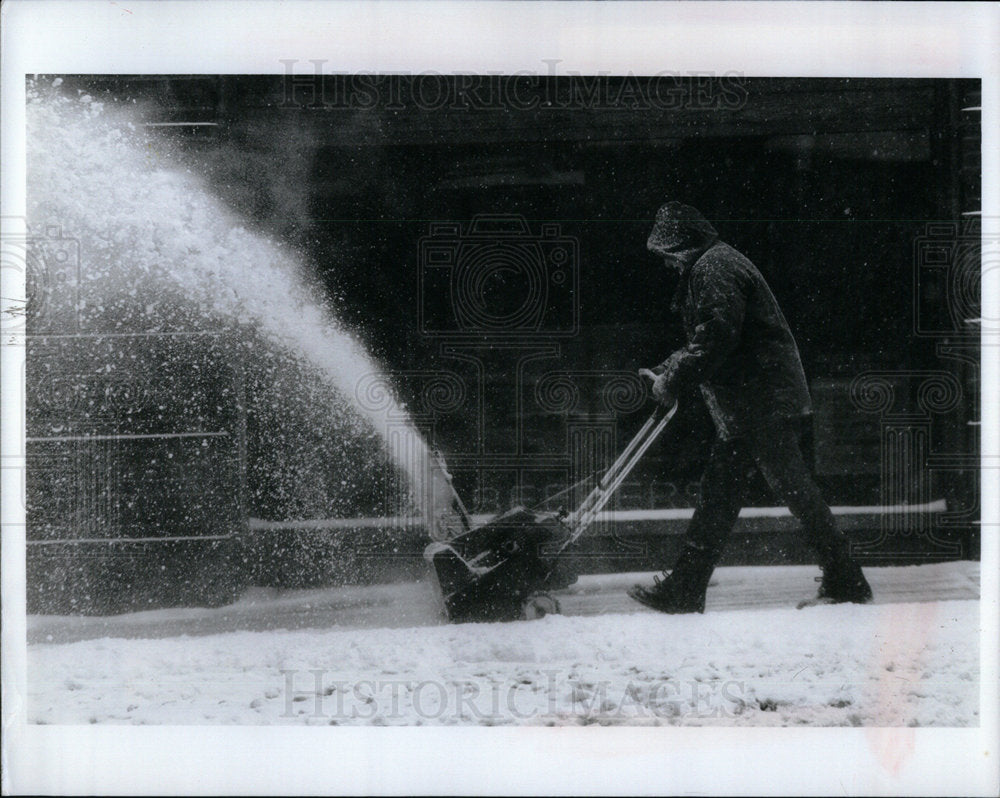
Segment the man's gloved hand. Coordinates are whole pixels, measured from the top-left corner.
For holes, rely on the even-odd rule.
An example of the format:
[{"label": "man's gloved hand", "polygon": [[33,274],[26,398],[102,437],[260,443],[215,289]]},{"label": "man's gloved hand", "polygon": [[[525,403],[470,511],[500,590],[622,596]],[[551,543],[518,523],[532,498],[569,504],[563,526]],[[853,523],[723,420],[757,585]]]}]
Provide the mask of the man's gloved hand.
[{"label": "man's gloved hand", "polygon": [[655,400],[667,407],[671,407],[675,402],[675,398],[667,387],[667,375],[663,373],[656,376],[651,389],[652,394]]},{"label": "man's gloved hand", "polygon": [[647,377],[652,380],[651,392],[655,400],[664,406],[671,407],[677,401],[667,387],[667,375],[664,367],[661,365],[651,369],[640,369],[639,374]]}]

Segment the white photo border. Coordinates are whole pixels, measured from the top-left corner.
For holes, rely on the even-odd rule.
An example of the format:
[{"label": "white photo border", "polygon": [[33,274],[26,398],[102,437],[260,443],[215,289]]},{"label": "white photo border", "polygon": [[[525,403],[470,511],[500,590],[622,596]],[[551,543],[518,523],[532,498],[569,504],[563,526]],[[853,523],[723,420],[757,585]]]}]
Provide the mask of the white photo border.
[{"label": "white photo border", "polygon": [[[998,766],[998,553],[1000,425],[998,341],[983,341],[983,451],[994,467],[982,469],[982,725],[971,729],[553,728],[496,729],[29,726],[25,723],[26,679],[23,484],[23,385],[23,348],[3,341],[3,519],[2,560],[3,654],[3,789],[7,793],[204,794],[352,793],[753,794],[996,794]],[[983,227],[1000,219],[998,173],[1000,113],[1000,5],[972,3],[676,2],[289,2],[106,0],[13,0],[2,7],[2,216],[25,216],[25,76],[31,74],[283,74],[282,59],[327,59],[326,70],[340,72],[545,72],[554,60],[559,73],[737,72],[750,76],[982,78]],[[913,748],[897,773],[882,766],[876,753],[889,736]],[[1000,318],[1000,274],[983,274],[983,318]],[[24,297],[24,286],[5,274],[4,297]]]}]

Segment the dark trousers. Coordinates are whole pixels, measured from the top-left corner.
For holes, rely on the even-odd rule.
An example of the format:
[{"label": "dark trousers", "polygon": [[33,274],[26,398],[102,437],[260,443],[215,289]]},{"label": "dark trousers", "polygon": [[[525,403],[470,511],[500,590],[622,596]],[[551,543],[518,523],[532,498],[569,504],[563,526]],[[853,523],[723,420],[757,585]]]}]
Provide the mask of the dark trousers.
[{"label": "dark trousers", "polygon": [[688,547],[701,551],[713,565],[719,559],[738,516],[755,472],[759,470],[766,479],[778,501],[786,504],[801,524],[808,541],[817,553],[820,565],[826,566],[848,558],[848,541],[837,528],[832,514],[806,466],[800,447],[800,423],[798,419],[777,419],[733,440],[715,439],[701,482],[700,498],[685,537]]}]

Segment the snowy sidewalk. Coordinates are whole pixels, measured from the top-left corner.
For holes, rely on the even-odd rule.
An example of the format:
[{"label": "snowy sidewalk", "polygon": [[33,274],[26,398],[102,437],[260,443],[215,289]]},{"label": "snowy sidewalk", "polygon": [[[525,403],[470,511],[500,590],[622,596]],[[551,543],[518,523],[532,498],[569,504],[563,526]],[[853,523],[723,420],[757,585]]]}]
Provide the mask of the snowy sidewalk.
[{"label": "snowy sidewalk", "polygon": [[[695,616],[667,616],[640,610],[596,615],[615,603],[627,576],[589,577],[562,597],[567,612],[591,613],[504,624],[404,625],[398,628],[303,628],[208,632],[205,618],[228,610],[230,619],[302,618],[303,596],[259,599],[240,617],[233,608],[142,613],[117,619],[117,628],[134,636],[28,645],[28,720],[37,723],[270,724],[597,724],[960,726],[979,724],[979,606],[974,562],[869,570],[880,604],[815,607],[797,612],[783,598],[813,590],[811,568],[721,568],[708,613]],[[352,610],[358,620],[367,608],[369,622],[400,608],[384,593]],[[165,613],[176,613],[175,623],[198,629],[198,635],[142,639],[139,630],[167,632]],[[328,591],[308,591],[313,620],[335,610]],[[34,618],[30,634],[37,635],[46,621],[55,620]],[[342,613],[351,596],[337,593]]]},{"label": "snowy sidewalk", "polygon": [[647,613],[585,617],[550,616],[534,622],[363,630],[240,632],[193,638],[146,640],[108,639],[28,648],[30,723],[227,724],[604,724],[958,726],[977,725],[979,690],[977,601],[869,606],[843,605],[811,608],[707,613],[703,616],[669,616]]},{"label": "snowy sidewalk", "polygon": [[[212,609],[184,608],[155,610],[103,617],[71,616],[28,616],[27,623],[28,643],[61,642],[103,637],[148,638],[214,634],[230,631],[262,631],[278,629],[421,626],[440,623],[438,599],[431,582],[284,591],[251,588],[235,605]],[[811,566],[745,566],[717,568],[708,592],[707,611],[793,607],[801,600],[815,595],[818,568]],[[865,569],[875,594],[875,604],[979,598],[979,562],[961,561],[919,566],[902,566]],[[626,597],[625,590],[635,582],[652,582],[650,573],[583,575],[573,587],[557,593],[565,615],[650,612]]]}]

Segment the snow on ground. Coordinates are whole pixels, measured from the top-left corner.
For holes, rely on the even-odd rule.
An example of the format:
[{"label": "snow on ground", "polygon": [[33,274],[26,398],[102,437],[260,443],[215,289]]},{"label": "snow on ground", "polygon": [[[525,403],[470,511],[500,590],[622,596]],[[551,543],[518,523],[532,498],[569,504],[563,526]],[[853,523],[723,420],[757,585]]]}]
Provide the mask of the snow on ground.
[{"label": "snow on ground", "polygon": [[[429,625],[307,628],[295,621],[286,628],[208,633],[195,624],[194,636],[134,637],[135,631],[163,616],[182,624],[223,610],[160,611],[133,622],[133,636],[32,644],[28,646],[29,721],[37,723],[226,724],[598,724],[966,726],[979,724],[979,601],[967,592],[972,563],[871,570],[873,586],[891,583],[886,571],[908,574],[910,586],[932,585],[926,601],[814,607],[799,611],[786,606],[712,611],[693,616],[669,616],[648,612],[550,616],[535,621],[498,624]],[[721,569],[715,594],[727,584],[743,585],[749,572],[760,595],[797,568]],[[262,618],[270,611],[284,618],[295,601],[251,602]],[[619,576],[587,579],[576,594],[598,595],[602,584],[617,586]],[[963,584],[967,598],[952,600]],[[309,608],[322,592],[311,592]],[[32,619],[36,634],[43,619]]]}]

